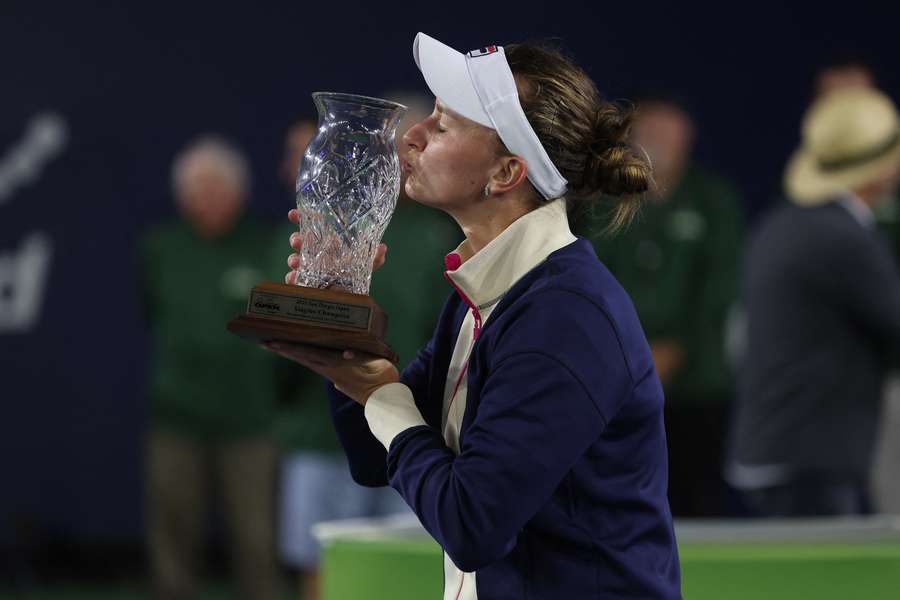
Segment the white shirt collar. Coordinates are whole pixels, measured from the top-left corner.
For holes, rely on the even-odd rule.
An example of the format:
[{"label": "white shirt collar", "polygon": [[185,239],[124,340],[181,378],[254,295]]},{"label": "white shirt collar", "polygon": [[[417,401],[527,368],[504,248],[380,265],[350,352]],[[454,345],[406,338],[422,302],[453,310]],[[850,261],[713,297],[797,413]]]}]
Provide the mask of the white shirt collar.
[{"label": "white shirt collar", "polygon": [[876,223],[875,215],[871,208],[853,193],[848,193],[837,201],[859,222],[861,226],[867,229],[875,228]]},{"label": "white shirt collar", "polygon": [[494,305],[524,275],[546,259],[550,254],[568,245],[577,239],[571,232],[567,217],[565,199],[561,198],[548,203],[524,215],[515,221],[477,253],[465,259],[465,241],[446,257],[447,275],[458,290],[479,310]]}]

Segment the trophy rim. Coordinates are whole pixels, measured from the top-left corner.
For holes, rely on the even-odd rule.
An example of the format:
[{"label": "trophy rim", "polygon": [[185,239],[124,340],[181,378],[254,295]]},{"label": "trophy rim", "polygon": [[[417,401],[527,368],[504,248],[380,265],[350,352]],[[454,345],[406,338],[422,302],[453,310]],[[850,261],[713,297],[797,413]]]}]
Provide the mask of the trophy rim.
[{"label": "trophy rim", "polygon": [[407,106],[394,101],[376,97],[359,94],[342,92],[318,91],[311,94],[314,99],[325,98],[332,98],[349,100],[358,102],[361,101],[374,104],[379,108],[388,108],[392,109],[401,108],[405,111],[409,109]]}]

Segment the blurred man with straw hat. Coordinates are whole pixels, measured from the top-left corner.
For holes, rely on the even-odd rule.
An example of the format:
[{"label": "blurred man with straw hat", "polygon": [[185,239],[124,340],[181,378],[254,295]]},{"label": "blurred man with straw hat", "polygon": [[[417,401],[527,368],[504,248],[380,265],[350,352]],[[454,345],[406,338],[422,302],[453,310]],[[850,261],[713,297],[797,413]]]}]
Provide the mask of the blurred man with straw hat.
[{"label": "blurred man with straw hat", "polygon": [[750,508],[766,516],[801,516],[868,513],[869,509],[868,476],[876,434],[886,353],[900,341],[900,276],[892,253],[876,231],[873,207],[896,192],[900,173],[900,120],[892,100],[874,89],[859,88],[836,91],[821,98],[809,110],[803,122],[802,143],[790,160],[785,173],[785,188],[790,201],[763,220],[749,247],[745,284],[748,319],[748,345],[733,428],[729,480],[744,493]]}]

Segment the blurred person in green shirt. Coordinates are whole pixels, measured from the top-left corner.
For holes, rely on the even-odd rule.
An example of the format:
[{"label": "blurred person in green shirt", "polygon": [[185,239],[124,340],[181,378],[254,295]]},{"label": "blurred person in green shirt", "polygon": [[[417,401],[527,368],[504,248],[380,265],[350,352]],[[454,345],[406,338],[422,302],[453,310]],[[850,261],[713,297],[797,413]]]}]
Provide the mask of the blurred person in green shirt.
[{"label": "blurred person in green shirt", "polygon": [[[278,367],[277,383],[283,403],[278,424],[279,438],[285,451],[281,469],[279,511],[279,553],[282,561],[298,572],[301,595],[305,600],[319,599],[318,561],[319,549],[309,530],[318,521],[412,513],[397,492],[391,488],[365,488],[352,481],[346,459],[332,424],[324,379],[290,361],[281,361]],[[373,277],[369,293],[388,315],[387,341],[400,357],[399,367],[404,366],[430,338],[439,312],[451,290],[443,278],[443,256],[458,245],[461,236],[448,215],[420,205],[406,197],[401,183],[398,204],[382,240],[387,246],[391,260]],[[283,182],[293,190],[303,153],[316,131],[316,123],[308,118],[295,122],[286,135],[281,173]],[[407,106],[409,110],[398,128],[397,139],[401,138],[406,129],[432,111],[433,99],[399,93],[384,96]],[[280,271],[284,271],[284,239],[295,229],[290,225],[273,241],[272,250]]]},{"label": "blurred person in green shirt", "polygon": [[181,218],[149,229],[140,244],[144,301],[154,344],[146,454],[147,527],[150,564],[155,598],[195,598],[196,584],[213,497],[219,500],[228,530],[228,546],[241,598],[268,600],[279,596],[273,513],[277,450],[271,432],[274,403],[272,363],[258,348],[226,332],[225,323],[244,309],[250,287],[264,276],[265,258],[276,228],[256,225],[243,216],[250,181],[246,161],[237,149],[217,137],[203,137],[186,146],[173,163],[173,188]]},{"label": "blurred person in green shirt", "polygon": [[674,516],[719,516],[729,511],[728,488],[723,480],[721,467],[728,409],[732,395],[733,377],[725,349],[726,321],[738,295],[738,274],[743,220],[738,196],[731,183],[692,164],[691,157],[695,135],[695,124],[681,102],[663,95],[641,97],[632,131],[632,142],[650,156],[657,188],[647,196],[639,217],[630,229],[611,239],[603,234],[603,220],[598,214],[589,220],[588,228],[599,256],[631,296],[649,341],[657,371],[666,395],[665,417],[670,459],[669,499]]}]

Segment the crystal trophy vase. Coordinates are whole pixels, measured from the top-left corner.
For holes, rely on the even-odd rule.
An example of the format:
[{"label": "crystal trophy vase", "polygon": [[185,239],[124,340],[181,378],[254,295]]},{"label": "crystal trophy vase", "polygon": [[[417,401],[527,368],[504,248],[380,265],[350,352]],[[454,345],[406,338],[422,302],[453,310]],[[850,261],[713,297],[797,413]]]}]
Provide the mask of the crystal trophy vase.
[{"label": "crystal trophy vase", "polygon": [[387,323],[386,314],[368,295],[376,250],[396,206],[400,183],[400,171],[395,142],[396,128],[406,109],[402,105],[385,100],[349,94],[317,92],[313,96],[319,115],[317,134],[307,147],[300,166],[296,188],[302,245],[295,286],[263,282],[252,289],[246,314],[232,320],[227,327],[234,333],[254,340],[280,340],[338,349],[358,349],[396,361],[397,357],[384,340]]},{"label": "crystal trophy vase", "polygon": [[345,94],[317,93],[313,95],[319,113],[319,129],[303,156],[297,182],[297,206],[300,216],[300,231],[303,241],[297,278],[297,285],[324,289],[337,288],[361,295],[368,292],[375,252],[396,205],[400,182],[400,170],[394,139],[396,127],[404,111],[402,106],[382,100]]}]

